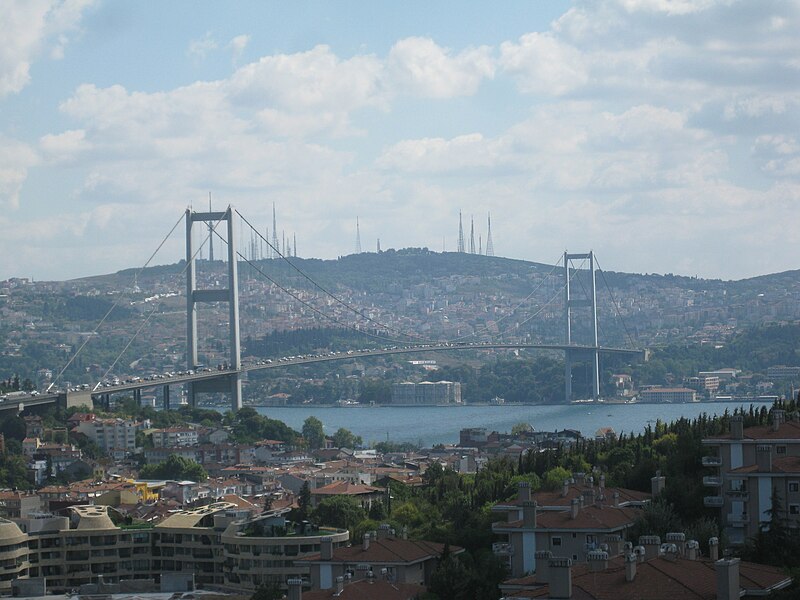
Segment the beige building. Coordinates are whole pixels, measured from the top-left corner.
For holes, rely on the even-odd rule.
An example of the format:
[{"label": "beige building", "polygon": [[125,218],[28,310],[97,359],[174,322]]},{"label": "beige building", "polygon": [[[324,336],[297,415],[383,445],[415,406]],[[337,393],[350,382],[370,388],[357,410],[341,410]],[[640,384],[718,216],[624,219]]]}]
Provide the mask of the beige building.
[{"label": "beige building", "polygon": [[704,499],[704,505],[718,510],[730,544],[740,545],[758,532],[761,523],[769,521],[773,507],[773,499],[777,499],[783,513],[781,517],[794,527],[800,526],[800,420],[787,421],[784,410],[772,409],[770,425],[744,428],[741,414],[730,418],[730,433],[702,440],[709,453],[703,457],[703,465],[709,468],[709,473],[702,480],[711,492]]},{"label": "beige building", "polygon": [[29,551],[27,543],[27,537],[14,522],[4,519],[0,519],[0,594],[11,594],[11,582],[15,579],[28,576],[29,566]]}]

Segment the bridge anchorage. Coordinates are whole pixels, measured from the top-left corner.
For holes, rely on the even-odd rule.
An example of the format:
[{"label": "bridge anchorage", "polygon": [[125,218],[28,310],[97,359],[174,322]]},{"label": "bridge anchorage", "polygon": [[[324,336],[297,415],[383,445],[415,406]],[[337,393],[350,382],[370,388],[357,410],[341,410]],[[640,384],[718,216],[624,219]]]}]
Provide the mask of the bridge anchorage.
[{"label": "bridge anchorage", "polygon": [[[243,364],[241,360],[239,321],[238,260],[244,260],[260,272],[237,248],[236,216],[250,223],[230,206],[223,212],[195,212],[190,209],[185,211],[186,249],[186,337],[187,371],[166,376],[158,375],[143,380],[134,377],[111,388],[97,384],[93,388],[61,392],[48,392],[13,402],[0,402],[0,411],[17,410],[56,402],[68,406],[91,406],[94,399],[108,408],[111,394],[131,393],[138,402],[144,389],[163,388],[164,409],[170,409],[170,386],[186,385],[188,401],[192,406],[196,405],[197,395],[205,393],[230,393],[232,411],[242,408],[242,377],[246,372],[285,367],[291,365],[352,359],[352,352],[329,352],[325,355],[292,357]],[[593,252],[574,254],[565,252],[563,256],[563,294],[564,342],[551,344],[494,342],[432,341],[422,344],[359,350],[357,356],[362,357],[425,352],[456,351],[494,348],[501,349],[533,349],[563,351],[565,363],[565,397],[569,402],[573,396],[573,366],[586,361],[591,367],[591,397],[600,399],[599,359],[601,354],[616,354],[648,358],[648,350],[603,346],[599,344],[596,276],[597,262]],[[198,303],[227,302],[229,311],[229,359],[224,369],[211,370],[200,365],[198,359]],[[197,223],[206,224],[210,236],[217,235],[227,246],[227,287],[223,289],[197,289],[195,259],[203,244],[196,248],[193,242],[193,226]],[[572,331],[577,309],[589,307],[591,314],[588,341],[581,343],[576,338],[586,338],[586,322],[582,323],[581,330]],[[223,222],[227,224],[227,240],[214,230]],[[334,299],[362,316],[358,309],[335,297]],[[585,297],[574,296],[573,289],[579,284]],[[551,302],[562,293],[558,289]],[[82,345],[69,362],[81,352]],[[576,268],[573,261],[582,261]],[[291,295],[292,291],[280,288]],[[551,273],[556,273],[557,264]],[[180,224],[179,220],[172,231]]]}]

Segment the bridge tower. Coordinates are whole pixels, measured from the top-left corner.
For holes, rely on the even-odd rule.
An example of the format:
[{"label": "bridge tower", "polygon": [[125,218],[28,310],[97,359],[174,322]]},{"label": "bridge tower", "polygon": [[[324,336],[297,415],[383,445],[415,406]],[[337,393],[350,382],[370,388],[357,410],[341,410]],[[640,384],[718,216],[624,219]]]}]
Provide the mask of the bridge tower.
[{"label": "bridge tower", "polygon": [[[568,346],[573,344],[572,335],[572,307],[585,306],[591,307],[592,323],[592,348],[588,350],[590,361],[592,365],[592,394],[594,400],[598,400],[600,396],[599,365],[599,353],[596,286],[595,263],[593,252],[588,253],[572,254],[565,252],[564,257],[565,291],[564,313],[565,327],[565,344]],[[589,298],[573,298],[570,283],[570,269],[572,260],[588,260],[590,277],[590,283]],[[567,348],[565,352],[565,396],[567,401],[572,400],[572,365],[574,359],[585,358],[587,351]]]},{"label": "bridge tower", "polygon": [[[238,281],[238,255],[236,246],[235,223],[233,209],[229,206],[225,212],[194,212],[188,208],[186,212],[186,259],[187,263],[186,278],[187,318],[187,367],[195,370],[198,366],[197,323],[197,303],[227,302],[229,306],[229,338],[230,352],[228,364],[230,372],[226,377],[190,383],[188,385],[188,395],[190,404],[194,407],[197,393],[226,392],[231,393],[231,407],[234,412],[242,407],[239,314]],[[195,250],[193,245],[192,230],[195,222],[207,223],[210,231],[216,222],[227,221],[228,271],[228,289],[196,289],[196,279]]]}]

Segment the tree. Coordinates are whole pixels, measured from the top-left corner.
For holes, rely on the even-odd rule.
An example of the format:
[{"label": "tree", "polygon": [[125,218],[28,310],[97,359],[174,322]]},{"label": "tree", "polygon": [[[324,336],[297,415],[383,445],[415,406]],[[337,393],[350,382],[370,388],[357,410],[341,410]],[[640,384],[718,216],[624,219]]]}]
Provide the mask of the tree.
[{"label": "tree", "polygon": [[297,520],[307,520],[311,509],[311,498],[310,487],[308,481],[304,481],[299,493],[298,500]]},{"label": "tree", "polygon": [[256,588],[253,594],[251,595],[250,600],[280,600],[284,597],[283,592],[278,584],[273,582],[268,584],[263,584]]},{"label": "tree", "polygon": [[518,435],[524,433],[533,432],[533,427],[529,423],[521,422],[514,425],[511,432],[514,435]]},{"label": "tree", "polygon": [[361,446],[363,442],[362,438],[353,434],[352,432],[344,428],[339,428],[333,436],[334,446],[338,448],[355,448]]},{"label": "tree", "polygon": [[365,512],[358,502],[352,498],[345,496],[334,496],[322,500],[314,511],[314,517],[320,524],[345,529],[352,529],[367,517]]},{"label": "tree", "polygon": [[440,561],[436,569],[432,574],[429,586],[429,590],[437,595],[440,600],[467,600],[468,595],[467,588],[468,574],[467,570],[458,558],[449,553],[449,547],[446,543]]},{"label": "tree", "polygon": [[195,481],[203,481],[209,477],[201,465],[196,462],[174,454],[165,461],[152,465],[145,465],[140,472],[140,477],[144,479],[169,479],[180,480],[187,479]]},{"label": "tree", "polygon": [[303,423],[302,434],[308,446],[313,449],[319,449],[324,445],[325,439],[322,422],[317,418],[313,416],[309,416]]}]

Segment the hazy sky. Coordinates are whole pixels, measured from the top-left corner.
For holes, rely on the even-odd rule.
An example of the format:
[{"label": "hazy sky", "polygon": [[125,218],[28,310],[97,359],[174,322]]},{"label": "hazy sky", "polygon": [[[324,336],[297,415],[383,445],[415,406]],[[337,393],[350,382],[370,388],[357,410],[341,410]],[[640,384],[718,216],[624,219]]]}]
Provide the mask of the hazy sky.
[{"label": "hazy sky", "polygon": [[[459,209],[485,241],[486,215],[491,212],[494,247],[497,255],[554,263],[563,251],[595,250],[604,269],[737,278],[799,268],[800,245],[800,1],[618,0],[583,2],[275,2],[40,0],[0,0],[0,279],[17,275],[58,280],[142,265],[186,207],[204,208],[210,191],[218,208],[231,203],[259,227],[271,226],[271,203],[277,206],[279,231],[297,235],[298,255],[329,258],[353,252],[358,215],[363,249],[416,246],[456,250]],[[180,227],[155,262],[175,262],[184,250]]]}]

